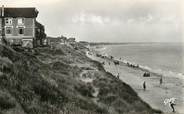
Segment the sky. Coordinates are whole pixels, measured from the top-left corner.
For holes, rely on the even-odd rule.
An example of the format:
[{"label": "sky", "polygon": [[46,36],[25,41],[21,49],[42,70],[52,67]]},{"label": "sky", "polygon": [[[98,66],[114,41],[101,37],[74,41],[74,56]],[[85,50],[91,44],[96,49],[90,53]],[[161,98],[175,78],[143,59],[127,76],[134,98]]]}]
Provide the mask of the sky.
[{"label": "sky", "polygon": [[7,7],[35,7],[38,9],[39,13],[37,20],[45,25],[46,32],[48,36],[59,36],[63,35],[69,37],[75,37],[79,41],[105,42],[184,42],[183,30],[184,26],[184,0],[0,0],[0,5],[4,4],[6,8]]}]

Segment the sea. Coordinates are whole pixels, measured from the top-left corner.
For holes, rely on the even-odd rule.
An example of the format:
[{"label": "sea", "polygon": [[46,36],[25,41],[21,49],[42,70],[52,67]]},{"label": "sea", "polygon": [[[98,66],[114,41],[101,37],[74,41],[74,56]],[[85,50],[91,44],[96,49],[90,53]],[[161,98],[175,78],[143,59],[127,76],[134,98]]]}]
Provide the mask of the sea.
[{"label": "sea", "polygon": [[137,65],[138,65],[142,68],[161,75],[166,76],[174,76],[179,77],[183,79],[184,77],[184,44],[182,43],[124,43],[126,44],[118,45],[106,45],[101,48],[101,53],[102,51],[104,55],[113,56],[117,59]]}]

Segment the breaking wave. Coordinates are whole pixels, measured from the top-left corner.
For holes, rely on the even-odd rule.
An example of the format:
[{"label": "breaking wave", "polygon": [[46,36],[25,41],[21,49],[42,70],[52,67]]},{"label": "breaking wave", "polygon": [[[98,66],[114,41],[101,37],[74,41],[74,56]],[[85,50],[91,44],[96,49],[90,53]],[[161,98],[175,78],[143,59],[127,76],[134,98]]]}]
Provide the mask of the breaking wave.
[{"label": "breaking wave", "polygon": [[125,60],[120,61],[122,60],[117,60],[124,63],[124,64],[128,64],[127,63],[137,66],[135,65],[139,65],[139,68],[145,71],[149,71],[148,72],[163,76],[170,76],[178,78],[184,79],[184,74],[171,71],[168,71],[160,69],[154,69],[150,67],[141,65],[140,64],[136,64],[136,63]]}]

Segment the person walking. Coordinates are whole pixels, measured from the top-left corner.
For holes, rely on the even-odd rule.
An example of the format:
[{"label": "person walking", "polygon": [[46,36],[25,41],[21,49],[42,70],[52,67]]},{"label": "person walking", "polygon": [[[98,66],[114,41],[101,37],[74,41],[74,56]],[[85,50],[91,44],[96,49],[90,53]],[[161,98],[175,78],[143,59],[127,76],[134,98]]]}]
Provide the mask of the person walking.
[{"label": "person walking", "polygon": [[146,82],[144,80],[143,85],[144,92],[146,89]]},{"label": "person walking", "polygon": [[119,79],[119,72],[117,75],[117,79]]},{"label": "person walking", "polygon": [[163,77],[161,75],[160,81],[160,85],[162,85],[163,81]]},{"label": "person walking", "polygon": [[172,108],[172,112],[176,112],[175,111],[174,105],[177,105],[173,102],[175,101],[170,101],[170,107]]}]

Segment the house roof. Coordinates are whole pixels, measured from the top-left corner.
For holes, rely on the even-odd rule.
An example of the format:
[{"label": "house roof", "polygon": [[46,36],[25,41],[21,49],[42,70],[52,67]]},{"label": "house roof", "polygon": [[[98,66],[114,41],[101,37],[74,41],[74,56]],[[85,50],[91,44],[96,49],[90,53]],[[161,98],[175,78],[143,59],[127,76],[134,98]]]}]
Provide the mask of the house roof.
[{"label": "house roof", "polygon": [[[5,7],[4,10],[4,16],[7,17],[15,17],[13,18],[18,17],[32,18],[37,17],[38,13],[39,12],[35,9],[37,8],[28,7],[30,8],[22,8],[10,7],[12,8],[8,7]],[[2,14],[2,7],[0,7],[0,10]]]}]

